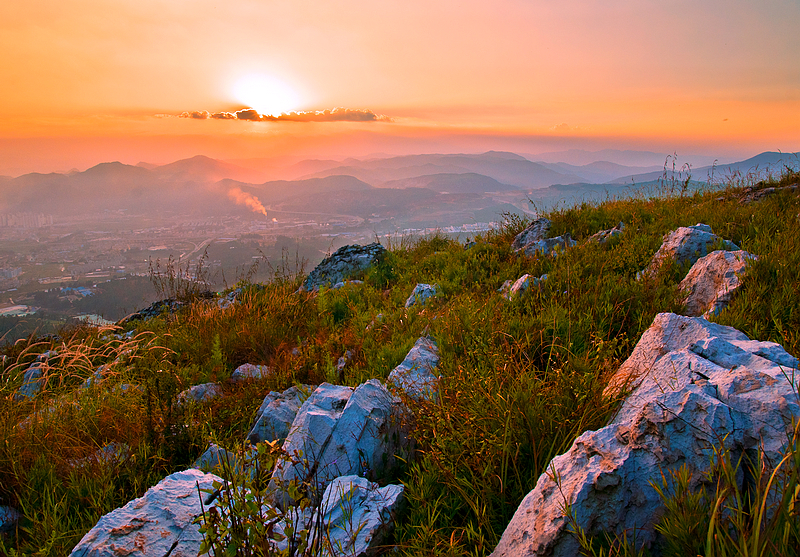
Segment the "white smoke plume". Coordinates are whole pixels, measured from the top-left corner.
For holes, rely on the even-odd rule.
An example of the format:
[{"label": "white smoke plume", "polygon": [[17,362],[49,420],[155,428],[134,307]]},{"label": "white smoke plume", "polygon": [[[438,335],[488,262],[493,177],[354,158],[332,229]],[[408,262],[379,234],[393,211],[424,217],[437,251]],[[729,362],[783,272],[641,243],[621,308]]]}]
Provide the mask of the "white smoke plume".
[{"label": "white smoke plume", "polygon": [[260,213],[267,217],[267,211],[261,202],[253,195],[244,191],[238,187],[233,187],[228,192],[228,197],[240,205],[244,205],[251,209],[253,212]]}]

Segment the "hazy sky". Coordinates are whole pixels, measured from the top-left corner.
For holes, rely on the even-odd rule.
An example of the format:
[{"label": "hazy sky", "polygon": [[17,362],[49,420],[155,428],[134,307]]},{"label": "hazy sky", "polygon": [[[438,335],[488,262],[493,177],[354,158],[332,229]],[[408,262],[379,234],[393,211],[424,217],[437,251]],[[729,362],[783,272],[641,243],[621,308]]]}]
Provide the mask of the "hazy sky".
[{"label": "hazy sky", "polygon": [[[362,155],[379,152],[514,150],[529,153],[573,147],[596,149],[611,147],[727,156],[750,155],[766,150],[800,151],[800,2],[796,0],[492,0],[316,0],[28,0],[0,5],[0,174],[86,167],[107,160],[166,162],[200,153],[220,158]],[[262,113],[302,110],[302,116],[258,122],[230,118],[236,111],[251,107]],[[180,118],[184,112],[202,116],[217,114],[217,118]],[[317,112],[336,108],[346,109],[326,115]]]}]

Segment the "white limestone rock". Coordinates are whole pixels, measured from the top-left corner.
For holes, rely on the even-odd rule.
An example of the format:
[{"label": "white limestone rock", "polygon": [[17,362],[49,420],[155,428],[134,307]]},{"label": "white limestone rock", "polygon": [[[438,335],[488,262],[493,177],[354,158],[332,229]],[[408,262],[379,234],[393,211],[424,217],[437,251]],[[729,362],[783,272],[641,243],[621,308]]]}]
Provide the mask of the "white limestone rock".
[{"label": "white limestone rock", "polygon": [[686,316],[702,316],[706,318],[716,315],[728,305],[733,295],[742,285],[741,278],[750,262],[758,257],[745,251],[729,251],[717,250],[699,259],[693,266],[680,284],[680,288],[685,294],[683,302],[686,308]]},{"label": "white limestone rock", "polygon": [[236,382],[254,379],[262,379],[272,373],[272,368],[265,365],[257,365],[246,363],[236,368],[231,377],[232,381]]},{"label": "white limestone rock", "polygon": [[605,243],[610,240],[622,234],[625,228],[624,222],[619,222],[618,225],[610,229],[600,231],[588,238],[588,242],[592,242]]},{"label": "white limestone rock", "polygon": [[355,244],[341,247],[333,254],[322,261],[308,276],[300,288],[300,291],[317,291],[320,287],[334,285],[365,271],[378,262],[387,250],[380,244],[376,242],[365,246]]},{"label": "white limestone rock", "polygon": [[248,440],[254,445],[260,442],[282,441],[286,439],[299,409],[316,388],[308,385],[301,386],[294,386],[280,393],[273,391],[266,396],[256,414],[253,426],[248,435]]},{"label": "white limestone rock", "polygon": [[568,233],[564,235],[552,238],[545,238],[528,244],[519,252],[529,257],[533,257],[541,255],[548,255],[562,251],[577,244]]},{"label": "white limestone rock", "polygon": [[413,400],[433,400],[437,397],[439,376],[434,373],[440,360],[437,346],[434,340],[428,337],[419,338],[400,365],[394,368],[388,377],[387,382],[400,390]]},{"label": "white limestone rock", "polygon": [[549,231],[552,223],[548,218],[540,218],[535,220],[524,230],[517,235],[513,241],[511,247],[512,251],[520,251],[528,245],[544,239]]},{"label": "white limestone rock", "polygon": [[[578,525],[591,535],[603,532],[618,534],[636,529],[638,543],[651,544],[656,540],[654,524],[665,510],[651,483],[660,484],[663,475],[685,464],[693,473],[707,470],[715,450],[730,450],[734,462],[745,451],[762,450],[766,462],[777,463],[786,447],[792,422],[800,417],[800,407],[795,386],[788,379],[797,373],[798,361],[775,343],[752,341],[735,329],[714,324],[703,319],[660,313],[640,340],[629,359],[620,367],[607,388],[607,395],[624,388],[632,389],[615,418],[603,429],[583,433],[566,453],[554,458],[533,489],[521,503],[492,556],[573,556],[579,550],[563,508],[570,505]],[[702,474],[694,473],[695,488]]]},{"label": "white limestone rock", "polygon": [[[191,469],[172,474],[147,491],[144,495],[105,515],[98,522],[82,539],[71,553],[71,557],[118,557],[122,555],[141,555],[145,557],[197,557],[202,539],[198,525],[193,522],[201,513],[201,501],[197,488],[212,490],[214,482],[222,482],[220,477]],[[215,498],[214,494],[203,493],[205,508],[209,506]]]},{"label": "white limestone rock", "polygon": [[366,479],[355,475],[337,477],[330,482],[324,493],[320,510],[325,530],[324,537],[326,541],[322,555],[331,557],[344,555],[360,557],[374,554],[384,542],[394,526],[394,521],[398,512],[404,501],[404,487],[400,485],[388,485],[382,488]]},{"label": "white limestone rock", "polygon": [[404,307],[409,308],[415,305],[419,305],[424,306],[428,300],[439,295],[441,291],[440,287],[436,284],[427,284],[421,283],[416,285],[410,296],[407,299]]},{"label": "white limestone rock", "polygon": [[515,281],[508,280],[504,282],[502,286],[498,290],[504,298],[510,301],[518,297],[532,287],[538,286],[547,279],[547,274],[542,275],[539,277],[534,277],[529,274],[525,274]]},{"label": "white limestone rock", "polygon": [[[286,487],[292,481],[310,480],[317,488],[317,497],[334,478],[344,475],[360,475],[375,479],[382,476],[397,464],[396,455],[402,452],[405,439],[402,429],[405,407],[378,380],[374,379],[359,385],[356,389],[324,383],[318,387],[300,408],[283,447],[288,454],[299,458],[279,462],[273,475],[272,487]],[[287,495],[278,501],[280,508],[286,508],[290,501]]]},{"label": "white limestone rock", "polygon": [[673,259],[681,265],[687,262],[695,263],[700,257],[707,255],[709,246],[721,243],[726,250],[735,251],[739,250],[738,246],[728,240],[724,240],[714,234],[710,226],[700,223],[689,227],[681,227],[665,235],[662,244],[646,269],[640,272],[638,277],[655,275],[660,267],[668,260]]},{"label": "white limestone rock", "polygon": [[177,398],[179,404],[183,404],[188,402],[197,403],[205,403],[220,397],[224,395],[222,388],[219,384],[212,382],[199,384],[186,389],[179,394]]}]

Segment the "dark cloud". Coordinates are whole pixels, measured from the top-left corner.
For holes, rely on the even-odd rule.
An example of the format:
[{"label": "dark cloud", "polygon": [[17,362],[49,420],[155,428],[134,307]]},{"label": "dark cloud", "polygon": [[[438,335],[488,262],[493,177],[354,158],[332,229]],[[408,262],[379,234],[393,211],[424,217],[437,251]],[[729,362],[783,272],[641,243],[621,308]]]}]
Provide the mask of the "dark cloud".
[{"label": "dark cloud", "polygon": [[210,113],[206,111],[200,111],[184,112],[180,114],[180,118],[203,119],[213,119],[282,122],[371,122],[377,121],[392,122],[391,118],[377,114],[371,110],[340,108],[328,109],[320,111],[303,111],[286,113],[276,116],[259,114],[255,109],[249,108],[240,110],[234,113],[228,112],[220,112]]}]

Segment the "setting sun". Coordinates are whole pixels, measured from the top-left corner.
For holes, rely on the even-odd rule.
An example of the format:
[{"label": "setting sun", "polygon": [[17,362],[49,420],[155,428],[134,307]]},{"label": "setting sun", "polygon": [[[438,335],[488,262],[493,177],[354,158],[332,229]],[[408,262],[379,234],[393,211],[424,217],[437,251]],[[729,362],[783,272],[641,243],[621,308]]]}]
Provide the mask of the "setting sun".
[{"label": "setting sun", "polygon": [[285,83],[273,77],[257,74],[252,74],[239,79],[234,86],[233,92],[236,99],[262,114],[276,116],[299,108],[300,101],[296,92]]}]

